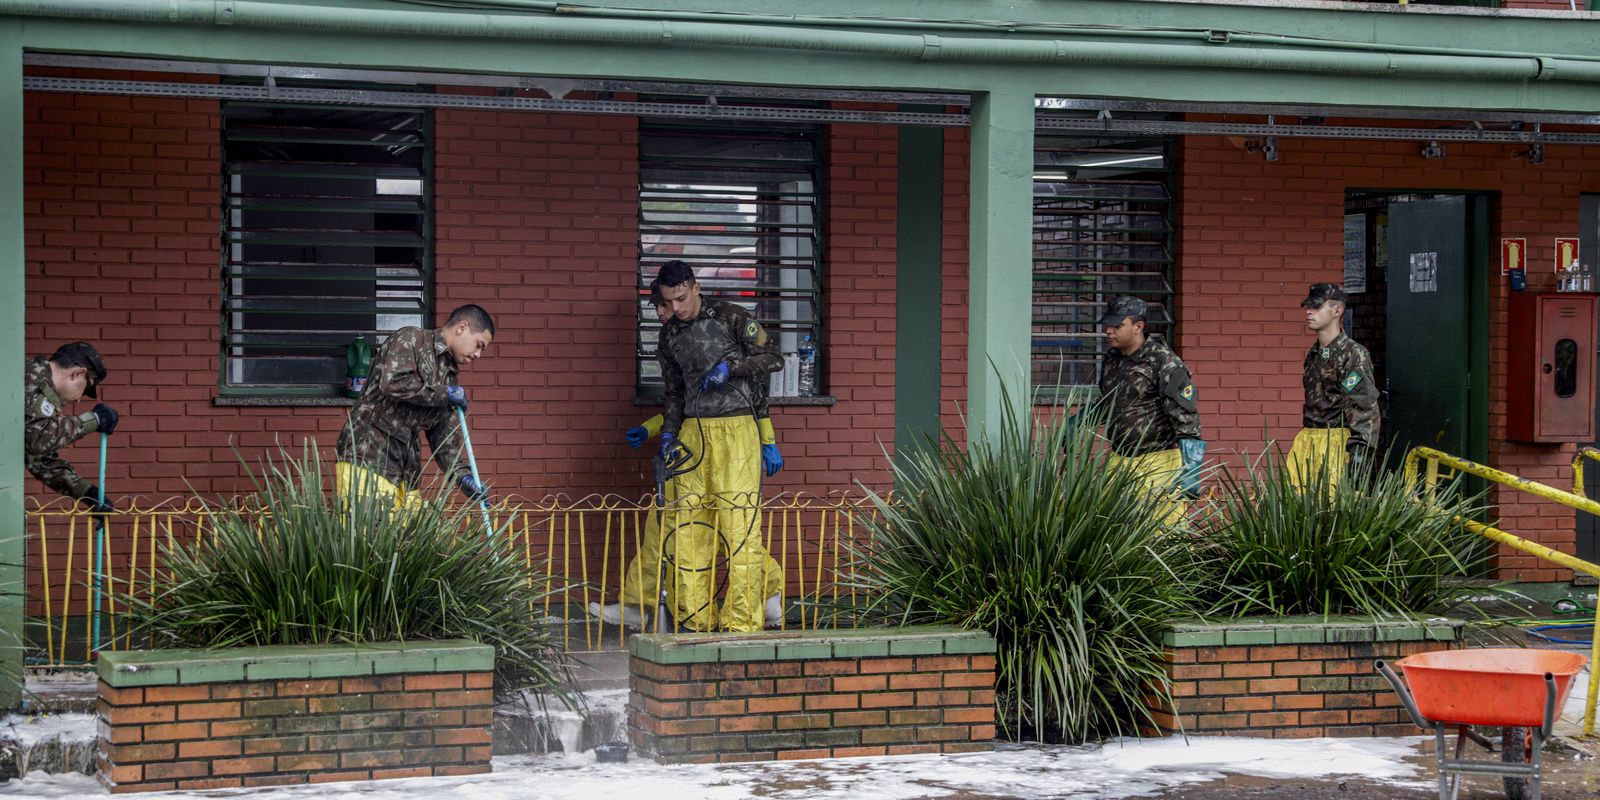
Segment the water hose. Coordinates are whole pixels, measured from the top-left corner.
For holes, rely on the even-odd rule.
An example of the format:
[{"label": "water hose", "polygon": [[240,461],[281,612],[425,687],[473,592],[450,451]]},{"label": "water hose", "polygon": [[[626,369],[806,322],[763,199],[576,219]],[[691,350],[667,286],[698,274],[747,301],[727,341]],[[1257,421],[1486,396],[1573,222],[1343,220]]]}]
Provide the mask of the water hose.
[{"label": "water hose", "polygon": [[[101,574],[105,566],[105,528],[106,522],[103,514],[95,514],[95,538],[91,569],[92,575],[91,605],[92,609],[91,652],[98,652],[100,648],[101,634]],[[105,485],[108,434],[102,432],[100,437],[98,463],[99,477],[97,487],[97,507],[104,508],[106,494]]]},{"label": "water hose", "polygon": [[[483,487],[476,461],[468,427],[465,410],[458,406],[456,410],[470,469],[470,473],[478,487]],[[487,501],[480,498],[479,503],[483,516],[487,537],[492,540],[494,536],[494,530],[491,521]]]}]

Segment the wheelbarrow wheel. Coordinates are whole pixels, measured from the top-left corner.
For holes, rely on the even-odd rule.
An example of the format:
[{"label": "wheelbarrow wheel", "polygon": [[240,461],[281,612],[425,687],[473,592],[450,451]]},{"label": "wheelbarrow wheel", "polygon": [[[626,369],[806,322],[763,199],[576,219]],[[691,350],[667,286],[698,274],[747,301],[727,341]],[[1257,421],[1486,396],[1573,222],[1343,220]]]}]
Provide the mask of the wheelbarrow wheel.
[{"label": "wheelbarrow wheel", "polygon": [[[1528,763],[1531,759],[1529,749],[1531,744],[1530,737],[1531,731],[1521,727],[1507,727],[1502,729],[1501,740],[1501,762]],[[1505,794],[1508,800],[1524,800],[1526,783],[1524,778],[1515,776],[1505,776],[1503,780]]]}]

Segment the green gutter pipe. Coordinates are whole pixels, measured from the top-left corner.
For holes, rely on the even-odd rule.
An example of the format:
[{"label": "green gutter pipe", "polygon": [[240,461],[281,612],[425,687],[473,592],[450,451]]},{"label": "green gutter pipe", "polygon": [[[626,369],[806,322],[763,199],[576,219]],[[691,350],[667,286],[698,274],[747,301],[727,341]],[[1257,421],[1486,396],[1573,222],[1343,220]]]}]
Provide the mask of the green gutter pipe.
[{"label": "green gutter pipe", "polygon": [[[588,6],[542,0],[464,0],[461,9],[493,7],[508,10],[610,18],[711,22],[747,25],[814,26],[926,31],[955,31],[983,35],[1010,34],[1095,36],[1196,41],[1215,45],[1237,43],[1341,49],[1389,53],[1482,57],[1482,50],[1341,40],[1281,34],[1240,32],[1217,29],[1134,27],[1084,24],[1033,24],[993,20],[921,20],[875,17],[780,16],[726,12],[689,12]],[[1495,57],[1530,58],[1554,57],[1600,63],[1600,57],[1529,52],[1499,51]]]},{"label": "green gutter pipe", "polygon": [[1212,46],[1053,40],[1001,40],[827,30],[795,30],[777,27],[711,23],[452,13],[284,5],[246,0],[115,0],[115,5],[99,5],[81,0],[0,0],[0,15],[158,24],[212,25],[363,34],[437,36],[669,46],[749,47],[966,62],[1117,65],[1185,69],[1232,69],[1456,79],[1600,81],[1600,65],[1556,58],[1514,58],[1364,53],[1319,53],[1291,50]]}]

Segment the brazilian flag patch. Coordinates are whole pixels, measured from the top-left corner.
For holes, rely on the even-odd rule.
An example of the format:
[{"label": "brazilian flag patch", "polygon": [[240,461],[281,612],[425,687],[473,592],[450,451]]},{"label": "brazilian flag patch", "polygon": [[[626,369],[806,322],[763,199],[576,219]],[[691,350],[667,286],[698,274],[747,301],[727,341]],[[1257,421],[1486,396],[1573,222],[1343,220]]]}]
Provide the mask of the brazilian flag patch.
[{"label": "brazilian flag patch", "polygon": [[1194,396],[1194,388],[1192,384],[1185,386],[1180,395],[1186,400],[1192,400]]},{"label": "brazilian flag patch", "polygon": [[1348,392],[1352,391],[1359,385],[1361,378],[1357,372],[1353,371],[1346,376],[1342,382],[1343,388]]}]

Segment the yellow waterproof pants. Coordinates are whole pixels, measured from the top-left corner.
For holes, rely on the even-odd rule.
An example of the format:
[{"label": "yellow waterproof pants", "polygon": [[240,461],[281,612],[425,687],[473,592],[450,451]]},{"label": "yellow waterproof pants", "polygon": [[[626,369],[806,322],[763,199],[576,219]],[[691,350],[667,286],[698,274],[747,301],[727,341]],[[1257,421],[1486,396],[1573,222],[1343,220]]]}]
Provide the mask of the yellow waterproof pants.
[{"label": "yellow waterproof pants", "polygon": [[[668,482],[663,547],[675,566],[673,594],[678,625],[705,632],[720,627],[728,631],[755,632],[764,628],[765,572],[769,556],[762,542],[759,508],[760,449],[756,421],[749,416],[717,418],[694,418],[684,421],[678,438],[693,455],[693,470]],[[728,557],[727,589],[720,615],[716,610],[716,553],[719,542]]]},{"label": "yellow waterproof pants", "polygon": [[1182,467],[1181,451],[1175,448],[1134,456],[1122,456],[1115,453],[1109,453],[1108,467],[1112,469],[1131,469],[1139,485],[1151,496],[1168,499],[1167,511],[1165,520],[1168,525],[1176,525],[1185,519],[1188,504],[1182,499],[1178,480]]},{"label": "yellow waterproof pants", "polygon": [[1286,459],[1286,465],[1291,483],[1299,489],[1316,482],[1319,471],[1327,470],[1327,485],[1331,491],[1340,485],[1347,470],[1349,456],[1346,449],[1351,431],[1347,428],[1301,429],[1295,437]]},{"label": "yellow waterproof pants", "polygon": [[396,507],[415,507],[421,504],[422,498],[420,492],[407,489],[388,480],[375,472],[361,466],[342,461],[335,464],[335,483],[336,497],[345,500],[354,494],[363,495],[372,495],[393,499]]},{"label": "yellow waterproof pants", "polygon": [[[654,610],[661,591],[666,591],[668,609],[677,608],[674,599],[672,565],[663,559],[661,530],[658,511],[650,511],[645,514],[641,532],[639,536],[637,553],[625,568],[619,600],[623,606],[637,608],[642,612]],[[785,582],[781,565],[769,554],[764,569],[763,599],[784,592]]]}]

